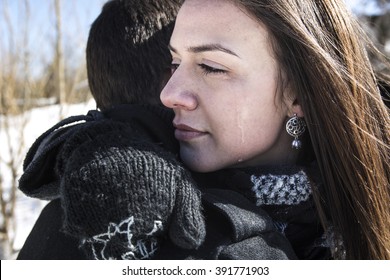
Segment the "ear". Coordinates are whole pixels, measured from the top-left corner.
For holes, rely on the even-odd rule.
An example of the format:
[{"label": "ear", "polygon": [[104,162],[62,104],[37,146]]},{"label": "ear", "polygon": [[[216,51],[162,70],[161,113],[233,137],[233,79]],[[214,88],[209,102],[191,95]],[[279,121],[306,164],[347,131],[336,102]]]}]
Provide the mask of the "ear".
[{"label": "ear", "polygon": [[296,97],[292,98],[294,99],[289,100],[287,106],[288,106],[287,110],[289,118],[296,114],[299,117],[304,117],[304,113],[301,106]]}]

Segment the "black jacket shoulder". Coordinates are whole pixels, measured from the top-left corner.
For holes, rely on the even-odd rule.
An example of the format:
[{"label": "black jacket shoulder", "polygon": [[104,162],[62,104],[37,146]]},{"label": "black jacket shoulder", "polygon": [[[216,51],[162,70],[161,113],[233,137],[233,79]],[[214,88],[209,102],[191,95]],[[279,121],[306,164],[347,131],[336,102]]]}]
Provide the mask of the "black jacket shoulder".
[{"label": "black jacket shoulder", "polygon": [[62,223],[62,211],[59,198],[48,203],[43,209],[33,228],[19,253],[17,259],[20,260],[81,260],[85,259],[83,252],[79,250],[77,240],[67,235],[61,231]]}]

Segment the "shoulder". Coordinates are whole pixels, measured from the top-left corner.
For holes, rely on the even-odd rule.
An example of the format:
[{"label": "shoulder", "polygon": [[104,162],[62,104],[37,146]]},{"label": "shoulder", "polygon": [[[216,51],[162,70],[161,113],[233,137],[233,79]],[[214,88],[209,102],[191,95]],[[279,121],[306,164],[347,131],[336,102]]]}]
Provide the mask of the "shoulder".
[{"label": "shoulder", "polygon": [[18,255],[17,260],[50,260],[59,260],[85,259],[84,255],[79,249],[77,240],[69,236],[62,232],[62,211],[59,198],[48,203],[43,209],[35,224]]},{"label": "shoulder", "polygon": [[129,165],[135,166],[140,169],[154,166],[157,168],[177,168],[178,163],[177,156],[149,138],[130,123],[121,122],[109,120],[103,120],[92,124],[88,124],[76,133],[65,143],[57,164],[58,171],[61,175],[66,170],[76,170],[87,165],[91,168],[97,168],[101,169],[105,166],[110,166],[110,168],[125,168]]},{"label": "shoulder", "polygon": [[105,148],[117,146],[121,146],[125,143],[125,139],[129,139],[134,138],[136,134],[133,131],[132,127],[128,124],[113,121],[106,119],[97,121],[84,123],[81,127],[66,140],[57,158],[56,169],[61,175],[67,163],[72,160],[78,160],[91,155],[95,154]]}]

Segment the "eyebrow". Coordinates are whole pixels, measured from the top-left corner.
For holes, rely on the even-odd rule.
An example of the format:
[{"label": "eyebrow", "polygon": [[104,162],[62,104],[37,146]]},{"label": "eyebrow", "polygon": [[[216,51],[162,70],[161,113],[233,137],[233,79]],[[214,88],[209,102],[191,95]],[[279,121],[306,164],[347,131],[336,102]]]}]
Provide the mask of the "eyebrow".
[{"label": "eyebrow", "polygon": [[[206,44],[204,45],[188,47],[188,51],[195,53],[207,52],[212,51],[219,51],[224,52],[228,54],[233,55],[237,57],[239,57],[236,53],[226,48],[219,44]],[[169,46],[168,46],[170,50],[176,53],[178,53],[178,51],[173,47],[169,44]]]}]

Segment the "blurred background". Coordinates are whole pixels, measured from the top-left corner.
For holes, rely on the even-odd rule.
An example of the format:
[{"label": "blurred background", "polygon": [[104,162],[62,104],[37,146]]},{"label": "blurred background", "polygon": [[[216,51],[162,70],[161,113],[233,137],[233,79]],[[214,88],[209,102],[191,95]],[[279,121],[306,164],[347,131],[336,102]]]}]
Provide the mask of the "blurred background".
[{"label": "blurred background", "polygon": [[[77,114],[85,114],[89,110],[95,108],[88,86],[85,62],[85,48],[90,25],[100,12],[105,0],[0,0],[0,208],[0,259],[15,259],[42,208],[46,202],[24,196],[18,189],[18,180],[22,171],[23,160],[28,149],[37,137],[64,117]],[[379,49],[390,58],[390,0],[345,0],[352,11],[358,18]],[[380,69],[381,65],[377,64],[374,66]]]}]

